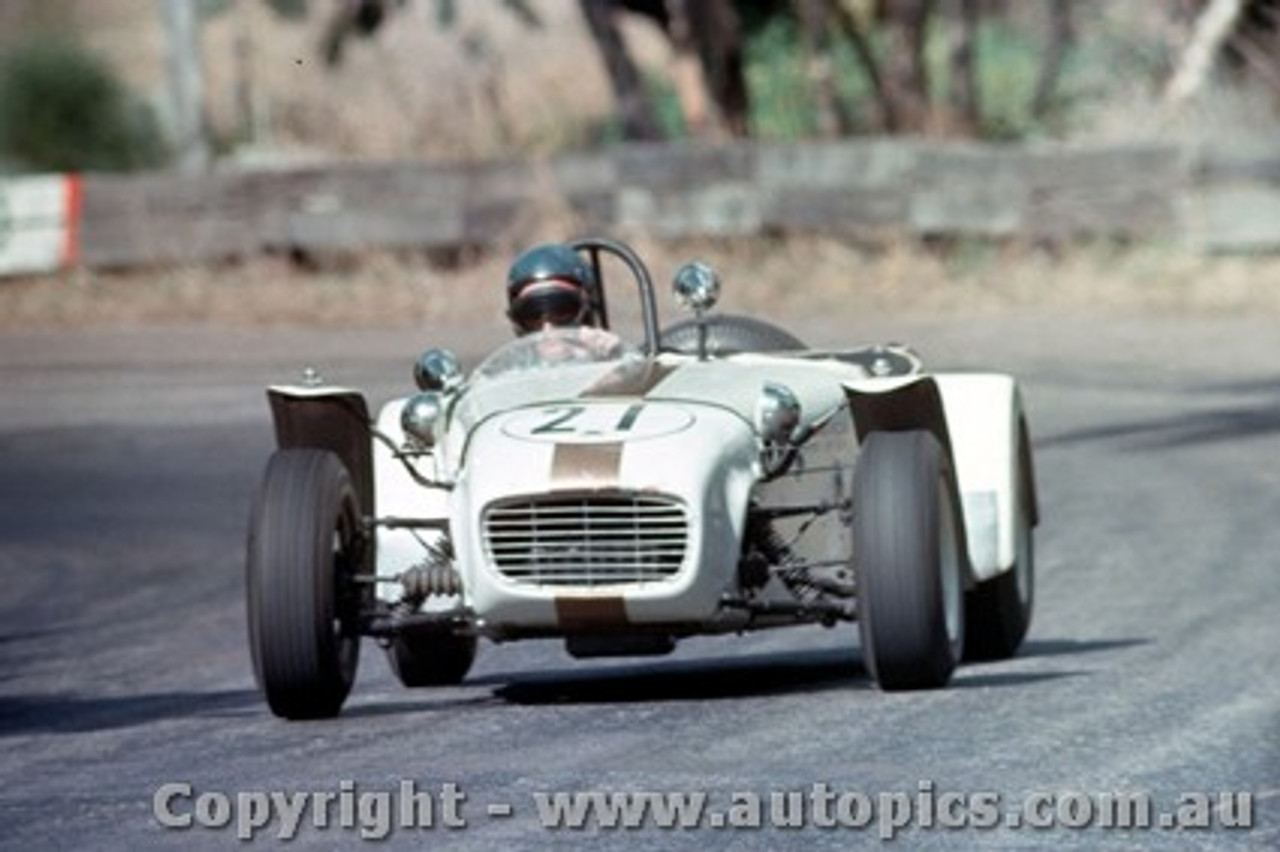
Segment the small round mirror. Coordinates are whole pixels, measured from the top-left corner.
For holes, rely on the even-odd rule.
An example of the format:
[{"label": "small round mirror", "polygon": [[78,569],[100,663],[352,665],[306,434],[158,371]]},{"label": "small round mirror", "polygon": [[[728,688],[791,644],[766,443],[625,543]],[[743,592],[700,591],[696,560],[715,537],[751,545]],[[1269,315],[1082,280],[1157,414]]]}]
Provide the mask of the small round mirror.
[{"label": "small round mirror", "polygon": [[673,284],[674,294],[680,304],[699,313],[708,310],[717,302],[721,286],[719,276],[711,266],[702,262],[692,262],[681,267],[676,273]]},{"label": "small round mirror", "polygon": [[462,383],[462,370],[458,359],[454,353],[447,349],[431,348],[421,353],[414,366],[414,377],[416,385],[420,390],[450,392],[456,389]]}]

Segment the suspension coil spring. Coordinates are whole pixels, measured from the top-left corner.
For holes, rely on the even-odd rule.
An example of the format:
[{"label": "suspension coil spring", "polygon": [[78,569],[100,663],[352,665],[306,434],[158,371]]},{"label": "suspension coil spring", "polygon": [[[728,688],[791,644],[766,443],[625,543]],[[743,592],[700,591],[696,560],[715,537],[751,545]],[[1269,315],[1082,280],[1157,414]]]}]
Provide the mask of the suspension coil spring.
[{"label": "suspension coil spring", "polygon": [[427,553],[423,561],[402,574],[399,579],[404,590],[403,594],[406,601],[420,603],[430,596],[449,596],[461,594],[462,590],[461,578],[454,566],[454,550],[450,538],[444,537],[426,547]]},{"label": "suspension coil spring", "polygon": [[432,596],[447,596],[460,594],[462,590],[461,578],[452,565],[427,562],[414,567],[403,573],[400,578],[406,598],[420,601]]}]

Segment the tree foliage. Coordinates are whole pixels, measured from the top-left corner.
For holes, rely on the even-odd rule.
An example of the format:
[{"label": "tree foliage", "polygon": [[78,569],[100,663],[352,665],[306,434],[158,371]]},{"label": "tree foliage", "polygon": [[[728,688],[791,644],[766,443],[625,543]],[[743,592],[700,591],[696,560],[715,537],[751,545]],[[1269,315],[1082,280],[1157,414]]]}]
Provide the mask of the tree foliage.
[{"label": "tree foliage", "polygon": [[[1016,138],[1055,121],[1066,102],[1059,88],[1063,74],[1080,45],[1076,16],[1102,13],[1104,1],[1042,0],[1015,3],[1010,0],[578,0],[579,10],[613,89],[619,133],[625,139],[656,139],[670,133],[660,98],[673,91],[685,134],[711,138],[752,135],[762,128],[788,127],[795,135],[835,137],[861,133],[958,135],[985,138]],[[1280,93],[1280,0],[1163,0],[1150,11],[1174,33],[1180,27],[1190,34],[1177,91],[1189,91],[1202,85],[1211,67],[1223,60],[1238,73],[1251,72]],[[383,25],[391,8],[409,0],[334,0],[326,54],[332,63],[340,61],[342,43],[351,36],[369,35]],[[653,74],[636,66],[619,23],[626,15],[647,17],[669,38],[674,59],[666,82],[655,85]],[[501,0],[507,9],[530,26],[541,26],[534,0]],[[434,0],[438,23],[449,25],[459,11],[458,0]],[[803,108],[805,116],[780,119],[767,113],[770,101],[784,103],[788,113]],[[1215,19],[1226,22],[1210,37],[1196,35]]]},{"label": "tree foliage", "polygon": [[160,133],[151,112],[132,97],[110,68],[74,42],[58,36],[34,36],[15,45],[0,60],[0,159],[25,171],[121,171],[157,165],[165,155]]}]

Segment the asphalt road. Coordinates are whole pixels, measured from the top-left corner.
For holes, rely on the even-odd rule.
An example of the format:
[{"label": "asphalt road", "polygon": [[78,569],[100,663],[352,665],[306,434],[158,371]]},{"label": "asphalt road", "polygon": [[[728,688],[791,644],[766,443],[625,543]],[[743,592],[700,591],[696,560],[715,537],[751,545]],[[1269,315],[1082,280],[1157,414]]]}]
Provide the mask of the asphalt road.
[{"label": "asphalt road", "polygon": [[[4,335],[0,351],[0,848],[122,850],[238,847],[237,822],[262,819],[266,792],[308,803],[295,848],[351,846],[396,820],[406,798],[432,826],[389,829],[393,849],[512,849],[549,847],[746,849],[879,847],[891,832],[904,848],[1280,849],[1280,337],[1268,320],[994,315],[967,320],[856,318],[792,325],[818,345],[906,338],[937,367],[995,367],[1022,378],[1032,420],[1044,522],[1038,533],[1038,603],[1025,651],[1012,661],[962,667],[948,690],[886,696],[870,685],[851,628],[803,629],[685,643],[671,658],[575,663],[553,642],[484,645],[470,679],[458,688],[408,692],[395,683],[378,649],[367,643],[356,689],[338,720],[288,724],[272,717],[254,690],[245,637],[242,554],[248,503],[272,440],[262,387],[313,361],[330,379],[368,389],[376,401],[406,387],[420,333],[186,330]],[[698,829],[554,830],[539,825],[538,793],[586,790],[707,794],[718,815]],[[1113,802],[1148,802],[1153,826],[1129,831],[1102,826]],[[470,357],[502,333],[453,329],[441,339]],[[255,834],[257,846],[275,846],[288,814],[281,811]],[[228,827],[165,828],[165,815]],[[1160,823],[1168,815],[1214,827],[1173,830]],[[775,824],[803,817],[805,830]]]}]

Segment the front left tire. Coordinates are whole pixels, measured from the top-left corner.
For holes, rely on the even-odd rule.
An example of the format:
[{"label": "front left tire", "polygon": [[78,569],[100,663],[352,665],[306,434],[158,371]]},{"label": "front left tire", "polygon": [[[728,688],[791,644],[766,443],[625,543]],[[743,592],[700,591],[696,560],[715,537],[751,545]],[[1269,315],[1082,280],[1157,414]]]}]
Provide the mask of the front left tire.
[{"label": "front left tire", "polygon": [[337,716],[354,682],[359,658],[361,614],[373,587],[356,581],[368,561],[357,498],[347,468],[334,453],[312,449],[284,449],[271,455],[251,516],[246,568],[249,641],[256,678],[272,712],[285,719],[313,719]]}]

